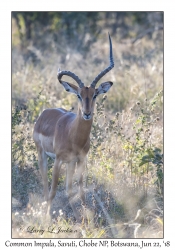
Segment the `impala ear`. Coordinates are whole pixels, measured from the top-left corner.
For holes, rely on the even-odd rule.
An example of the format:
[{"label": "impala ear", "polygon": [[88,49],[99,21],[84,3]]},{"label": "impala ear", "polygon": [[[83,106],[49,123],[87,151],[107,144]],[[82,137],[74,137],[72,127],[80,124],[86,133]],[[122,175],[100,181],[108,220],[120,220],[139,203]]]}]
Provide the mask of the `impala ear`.
[{"label": "impala ear", "polygon": [[78,93],[78,87],[73,84],[67,82],[61,81],[62,86],[64,87],[67,92],[70,92],[77,95]]},{"label": "impala ear", "polygon": [[113,83],[109,81],[110,82],[105,82],[101,84],[98,88],[97,90],[96,88],[96,93],[97,95],[102,94],[108,92],[108,91],[113,84]]}]

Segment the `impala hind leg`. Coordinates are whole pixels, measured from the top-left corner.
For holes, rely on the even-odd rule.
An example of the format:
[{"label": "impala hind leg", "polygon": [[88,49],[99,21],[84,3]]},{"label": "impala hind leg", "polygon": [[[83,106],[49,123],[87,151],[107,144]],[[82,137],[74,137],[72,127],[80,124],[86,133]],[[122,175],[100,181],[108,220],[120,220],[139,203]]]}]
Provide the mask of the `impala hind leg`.
[{"label": "impala hind leg", "polygon": [[48,185],[48,178],[47,171],[48,173],[47,160],[47,156],[44,151],[41,147],[37,147],[38,153],[38,163],[40,170],[41,175],[42,177],[44,192],[44,196],[47,202],[48,198],[48,194],[49,192]]},{"label": "impala hind leg", "polygon": [[58,158],[56,158],[54,164],[52,174],[52,180],[51,189],[49,194],[48,203],[47,214],[49,213],[52,201],[56,194],[56,191],[58,183],[59,172],[62,164],[62,161]]}]

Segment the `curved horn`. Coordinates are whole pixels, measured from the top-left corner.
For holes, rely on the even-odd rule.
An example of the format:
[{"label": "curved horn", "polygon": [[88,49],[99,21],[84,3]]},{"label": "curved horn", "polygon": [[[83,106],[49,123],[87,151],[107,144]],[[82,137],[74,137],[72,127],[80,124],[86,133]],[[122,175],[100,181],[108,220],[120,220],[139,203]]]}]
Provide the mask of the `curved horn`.
[{"label": "curved horn", "polygon": [[60,83],[61,83],[61,79],[63,75],[66,75],[72,77],[78,84],[80,88],[84,87],[84,85],[81,80],[80,80],[78,76],[77,76],[73,73],[69,71],[61,71],[58,69],[57,77]]},{"label": "curved horn", "polygon": [[98,75],[97,76],[93,81],[91,84],[91,87],[94,88],[95,88],[96,85],[99,80],[114,67],[114,64],[112,50],[112,43],[111,38],[108,32],[109,37],[110,51],[110,65],[105,69]]}]

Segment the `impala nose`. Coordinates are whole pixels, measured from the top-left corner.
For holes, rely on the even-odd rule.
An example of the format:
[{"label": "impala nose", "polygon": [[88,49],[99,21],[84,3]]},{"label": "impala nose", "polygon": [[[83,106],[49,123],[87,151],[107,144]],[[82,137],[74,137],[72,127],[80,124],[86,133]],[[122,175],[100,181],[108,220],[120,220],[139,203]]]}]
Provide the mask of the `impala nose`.
[{"label": "impala nose", "polygon": [[91,119],[91,112],[87,114],[85,113],[84,113],[83,117],[86,121],[87,120]]}]

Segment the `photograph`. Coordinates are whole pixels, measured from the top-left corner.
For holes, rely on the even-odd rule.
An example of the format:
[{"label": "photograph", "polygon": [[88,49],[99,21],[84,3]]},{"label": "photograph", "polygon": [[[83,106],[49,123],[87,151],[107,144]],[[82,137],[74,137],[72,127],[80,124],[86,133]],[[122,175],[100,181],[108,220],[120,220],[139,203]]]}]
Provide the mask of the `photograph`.
[{"label": "photograph", "polygon": [[[67,246],[76,247],[75,239],[163,239],[164,235],[164,103],[164,11],[25,11],[11,11],[11,159],[12,163],[11,174],[11,239],[72,239]],[[81,240],[78,246],[92,247],[95,242],[87,243]],[[115,241],[111,241],[114,247],[120,246]],[[58,247],[64,247],[62,242],[58,240]],[[105,241],[101,241],[100,245],[105,246]],[[141,246],[136,241],[133,246]]]}]

